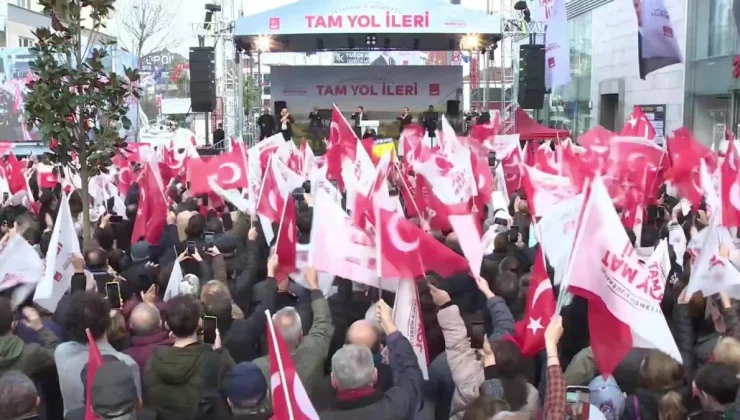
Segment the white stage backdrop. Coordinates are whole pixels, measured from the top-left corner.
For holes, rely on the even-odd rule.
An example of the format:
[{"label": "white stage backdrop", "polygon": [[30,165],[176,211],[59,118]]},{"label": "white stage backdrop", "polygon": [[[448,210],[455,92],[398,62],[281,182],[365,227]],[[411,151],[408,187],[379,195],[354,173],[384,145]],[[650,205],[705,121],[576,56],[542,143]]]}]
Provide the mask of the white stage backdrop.
[{"label": "white stage backdrop", "polygon": [[314,106],[328,110],[334,102],[344,113],[353,112],[357,106],[363,106],[369,115],[374,111],[399,112],[406,106],[414,112],[424,111],[432,104],[437,111],[445,111],[448,100],[462,99],[462,94],[457,92],[462,88],[463,79],[462,66],[274,66],[271,69],[271,96],[272,102],[284,100],[292,115],[298,116],[307,115]]}]

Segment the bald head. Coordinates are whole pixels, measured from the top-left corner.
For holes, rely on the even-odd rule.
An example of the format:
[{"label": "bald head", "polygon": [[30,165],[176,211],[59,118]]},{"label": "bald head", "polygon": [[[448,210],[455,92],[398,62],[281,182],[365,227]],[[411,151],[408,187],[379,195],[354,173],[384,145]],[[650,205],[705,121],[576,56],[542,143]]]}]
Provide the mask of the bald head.
[{"label": "bald head", "polygon": [[161,319],[159,311],[156,307],[145,303],[139,303],[132,312],[129,321],[131,329],[135,335],[147,335],[160,328],[161,324]]},{"label": "bald head", "polygon": [[378,333],[373,323],[365,320],[358,320],[352,324],[348,330],[345,343],[359,345],[365,347],[373,351],[377,350],[378,340]]}]

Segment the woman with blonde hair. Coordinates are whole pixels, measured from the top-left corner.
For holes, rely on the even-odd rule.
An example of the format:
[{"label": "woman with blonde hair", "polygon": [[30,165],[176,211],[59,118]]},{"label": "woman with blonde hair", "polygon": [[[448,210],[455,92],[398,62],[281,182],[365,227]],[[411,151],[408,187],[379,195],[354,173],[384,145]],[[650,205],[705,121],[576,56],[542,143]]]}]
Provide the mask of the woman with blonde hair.
[{"label": "woman with blonde hair", "polygon": [[656,350],[651,350],[640,366],[638,377],[638,386],[634,394],[629,396],[626,401],[623,418],[630,420],[647,420],[651,419],[670,420],[686,419],[686,408],[690,399],[690,387],[687,383],[684,368],[681,364],[663,352]]}]

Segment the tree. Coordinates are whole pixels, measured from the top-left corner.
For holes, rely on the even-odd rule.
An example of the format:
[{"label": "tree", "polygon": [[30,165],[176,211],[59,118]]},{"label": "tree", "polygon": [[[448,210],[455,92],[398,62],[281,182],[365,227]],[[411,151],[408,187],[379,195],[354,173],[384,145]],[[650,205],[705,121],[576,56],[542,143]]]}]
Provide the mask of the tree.
[{"label": "tree", "polygon": [[243,93],[244,112],[251,114],[252,108],[258,108],[262,106],[260,94],[260,87],[258,87],[256,82],[254,78],[250,77],[244,78]]},{"label": "tree", "polygon": [[119,42],[140,59],[154,53],[176,46],[179,42],[178,37],[174,36],[173,26],[176,21],[175,17],[182,3],[171,0],[121,0],[116,18],[118,23],[124,28],[126,34],[119,34]]},{"label": "tree", "polygon": [[[88,184],[90,177],[107,170],[111,163],[111,158],[127,145],[119,134],[121,128],[130,129],[131,121],[125,116],[128,110],[127,99],[140,96],[135,86],[140,77],[136,69],[125,68],[125,78],[113,72],[107,72],[102,61],[109,55],[110,43],[101,48],[91,48],[82,45],[82,9],[86,9],[93,33],[99,29],[114,10],[114,0],[39,0],[40,4],[51,18],[51,28],[38,28],[34,33],[38,44],[31,50],[37,55],[30,65],[34,78],[28,85],[29,91],[25,99],[25,110],[28,117],[27,123],[29,130],[35,126],[40,131],[42,139],[51,149],[46,158],[55,164],[68,167],[79,172],[81,183],[81,197],[83,203],[89,203]],[[85,247],[89,247],[91,236],[89,206],[83,204],[83,242]],[[66,23],[59,18],[65,16]]]}]

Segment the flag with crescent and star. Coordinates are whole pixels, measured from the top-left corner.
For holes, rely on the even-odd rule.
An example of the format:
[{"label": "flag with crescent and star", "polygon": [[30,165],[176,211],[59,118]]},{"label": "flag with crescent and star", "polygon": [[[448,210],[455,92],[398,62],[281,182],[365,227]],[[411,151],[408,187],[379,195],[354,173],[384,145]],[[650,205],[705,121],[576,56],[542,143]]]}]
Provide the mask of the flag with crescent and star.
[{"label": "flag with crescent and star", "polygon": [[652,124],[639,106],[635,106],[629,118],[623,127],[620,133],[621,136],[629,136],[642,137],[650,140],[654,140],[656,136],[656,132]]},{"label": "flag with crescent and star", "polygon": [[519,347],[523,355],[527,357],[533,357],[545,349],[545,341],[544,332],[550,321],[555,311],[556,303],[551,281],[547,273],[543,251],[541,247],[537,251],[531,274],[530,285],[527,294],[525,313],[524,318],[516,323],[513,340]]}]

